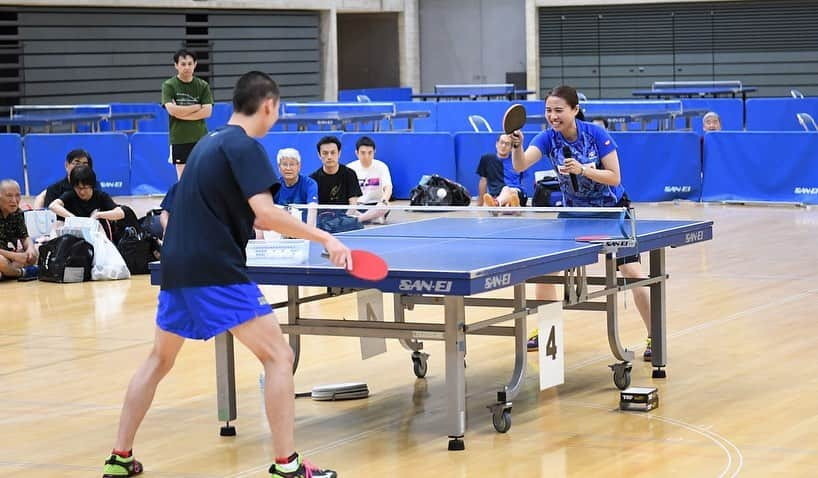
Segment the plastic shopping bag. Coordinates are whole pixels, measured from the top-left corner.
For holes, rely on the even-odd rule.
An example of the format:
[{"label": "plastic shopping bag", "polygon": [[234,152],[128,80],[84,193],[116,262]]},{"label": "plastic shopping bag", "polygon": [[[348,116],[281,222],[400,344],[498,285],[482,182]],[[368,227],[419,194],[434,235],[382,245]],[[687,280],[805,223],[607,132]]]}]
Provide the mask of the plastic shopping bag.
[{"label": "plastic shopping bag", "polygon": [[95,253],[93,266],[91,272],[91,280],[113,280],[126,279],[130,278],[130,272],[125,262],[117,248],[108,238],[103,231],[99,230],[93,232],[91,244],[93,245]]}]

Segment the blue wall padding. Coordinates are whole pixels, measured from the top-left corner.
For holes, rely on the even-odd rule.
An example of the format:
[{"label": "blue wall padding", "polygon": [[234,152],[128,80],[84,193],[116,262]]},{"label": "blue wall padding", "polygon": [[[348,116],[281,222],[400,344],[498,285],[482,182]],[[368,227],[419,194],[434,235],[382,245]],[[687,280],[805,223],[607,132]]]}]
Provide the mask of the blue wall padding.
[{"label": "blue wall padding", "polygon": [[78,133],[74,134],[27,134],[23,140],[28,170],[29,188],[32,195],[38,194],[48,186],[65,176],[65,156],[71,149],[82,148],[87,150],[92,157],[97,178],[103,189],[111,195],[131,195],[130,182],[130,155],[128,137],[125,133]]},{"label": "blue wall padding", "polygon": [[172,184],[176,182],[176,167],[168,162],[170,152],[168,138],[168,133],[141,133],[131,135],[131,149],[132,153],[131,168],[131,194],[136,195],[164,194]]},{"label": "blue wall padding", "polygon": [[22,193],[25,194],[25,185],[23,161],[23,148],[21,138],[18,134],[10,134],[0,134],[0,151],[3,151],[3,157],[0,161],[0,179],[12,179],[18,182]]},{"label": "blue wall padding", "polygon": [[796,113],[808,113],[818,121],[818,98],[751,98],[746,101],[747,115],[747,131],[804,131],[797,120]]},{"label": "blue wall padding", "polygon": [[618,147],[621,180],[631,200],[642,202],[666,201],[681,199],[698,201],[701,193],[701,137],[694,132],[612,132],[611,135]]},{"label": "blue wall padding", "polygon": [[707,134],[704,138],[704,175],[702,199],[706,201],[737,200],[742,201],[768,201],[818,203],[818,164],[815,160],[818,156],[818,132],[721,132]]}]

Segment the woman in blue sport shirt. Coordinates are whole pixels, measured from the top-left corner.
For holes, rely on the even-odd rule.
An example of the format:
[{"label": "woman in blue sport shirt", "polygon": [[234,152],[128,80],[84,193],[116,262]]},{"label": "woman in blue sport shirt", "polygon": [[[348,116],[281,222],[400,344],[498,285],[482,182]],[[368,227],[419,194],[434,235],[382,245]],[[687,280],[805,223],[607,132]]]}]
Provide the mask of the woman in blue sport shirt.
[{"label": "woman in blue sport shirt", "polygon": [[[571,207],[628,207],[630,202],[621,183],[620,168],[616,144],[605,129],[596,124],[577,119],[580,114],[578,94],[573,87],[563,85],[550,90],[545,101],[545,113],[550,128],[534,137],[528,148],[523,152],[523,134],[519,130],[513,133],[512,161],[515,170],[522,172],[544,158],[549,161],[551,166],[558,174],[565,205]],[[631,289],[636,304],[648,332],[647,344],[643,357],[647,362],[651,360],[650,309],[648,291],[642,287]],[[643,277],[638,255],[617,259],[619,271],[627,278],[638,278]],[[556,291],[553,285],[537,284],[537,298],[557,298]],[[529,350],[536,350],[538,346],[538,337],[536,333],[529,340]]]}]

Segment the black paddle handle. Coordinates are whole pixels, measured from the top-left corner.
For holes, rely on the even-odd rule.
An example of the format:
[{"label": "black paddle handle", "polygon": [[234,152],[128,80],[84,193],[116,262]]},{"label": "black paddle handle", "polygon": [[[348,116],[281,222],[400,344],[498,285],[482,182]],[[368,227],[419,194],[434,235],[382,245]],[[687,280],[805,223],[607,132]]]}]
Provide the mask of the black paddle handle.
[{"label": "black paddle handle", "polygon": [[[573,173],[570,173],[570,177],[573,189],[576,193],[578,190],[578,184],[577,175]],[[564,158],[572,158],[572,151],[568,145],[564,145],[562,149],[563,154]]]}]

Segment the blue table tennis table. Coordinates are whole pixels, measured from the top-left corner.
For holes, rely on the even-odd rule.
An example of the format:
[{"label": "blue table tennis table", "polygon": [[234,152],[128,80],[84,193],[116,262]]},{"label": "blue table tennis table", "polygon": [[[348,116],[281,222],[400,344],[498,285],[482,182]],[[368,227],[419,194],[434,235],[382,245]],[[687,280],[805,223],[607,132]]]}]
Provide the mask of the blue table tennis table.
[{"label": "blue table tennis table", "polygon": [[[675,130],[675,120],[682,117],[685,121],[685,130],[692,130],[692,118],[702,116],[707,113],[708,109],[693,109],[669,111],[642,110],[638,108],[633,108],[626,110],[621,109],[595,110],[591,112],[584,112],[585,121],[604,120],[608,123],[608,129],[615,130],[618,124],[620,131],[627,131],[629,123],[640,123],[642,131],[646,130],[651,121],[656,121],[658,131]],[[543,115],[527,115],[526,122],[532,124],[541,124],[543,130],[548,126],[548,119]]]},{"label": "blue table tennis table", "polygon": [[743,124],[746,125],[746,105],[747,93],[758,91],[756,87],[750,87],[742,85],[739,81],[725,81],[723,82],[712,82],[712,84],[706,84],[709,82],[666,82],[666,87],[659,84],[650,89],[640,89],[632,91],[632,95],[647,98],[693,98],[729,96],[733,98],[740,94],[742,99],[743,115]]},{"label": "blue table tennis table", "polygon": [[116,120],[133,120],[133,131],[137,130],[137,124],[139,120],[151,119],[155,118],[155,113],[132,113],[128,112],[114,113],[106,112],[102,113],[86,112],[76,113],[47,113],[14,115],[10,117],[0,118],[0,126],[6,126],[7,130],[13,127],[32,129],[33,128],[43,128],[46,133],[51,133],[56,126],[69,126],[72,133],[76,133],[78,125],[87,124],[91,132],[101,132],[101,122],[106,121],[110,122],[112,130],[116,130],[114,125]]},{"label": "blue table tennis table", "polygon": [[536,93],[536,90],[512,90],[511,92],[493,93],[488,93],[477,91],[473,92],[449,93],[439,93],[435,92],[419,93],[412,94],[412,98],[424,101],[432,100],[439,102],[442,100],[469,100],[476,101],[480,99],[491,100],[523,100],[527,99],[529,95]]},{"label": "blue table tennis table", "polygon": [[685,98],[708,97],[730,96],[735,98],[739,93],[744,101],[746,99],[746,94],[752,92],[757,91],[757,87],[750,87],[739,85],[734,86],[693,86],[644,89],[633,90],[631,95],[649,98]]},{"label": "blue table tennis table", "polygon": [[289,113],[280,116],[277,123],[283,125],[286,131],[290,125],[295,125],[297,131],[306,131],[312,126],[323,129],[350,131],[360,131],[361,125],[372,122],[374,131],[380,130],[380,122],[384,120],[388,121],[389,130],[393,129],[394,120],[405,118],[408,122],[408,129],[413,131],[413,120],[430,116],[430,112],[421,110],[415,111],[407,111],[384,112],[372,111],[331,111],[296,113]]},{"label": "blue table tennis table", "polygon": [[[286,307],[287,321],[281,324],[295,353],[296,369],[300,353],[300,335],[317,335],[394,338],[411,352],[414,374],[419,378],[426,376],[429,355],[423,352],[423,340],[444,341],[449,450],[463,450],[466,424],[465,359],[467,334],[513,337],[515,344],[514,370],[510,380],[489,406],[496,431],[505,432],[509,430],[512,401],[522,387],[526,365],[526,317],[547,301],[525,300],[525,282],[557,283],[565,285],[564,307],[571,310],[606,311],[609,346],[618,361],[611,366],[617,388],[627,388],[634,354],[622,347],[617,330],[617,293],[636,287],[650,287],[653,348],[652,362],[654,378],[665,378],[666,354],[666,249],[712,240],[712,221],[636,220],[635,243],[628,243],[629,248],[613,252],[605,244],[576,241],[577,237],[587,235],[623,236],[620,220],[601,218],[571,218],[549,219],[502,217],[440,217],[413,222],[369,228],[337,235],[349,248],[370,250],[382,256],[390,266],[389,275],[376,284],[355,279],[323,258],[320,245],[312,244],[307,262],[296,265],[248,267],[250,277],[259,284],[287,285],[288,299],[272,307]],[[394,322],[318,319],[303,317],[300,305],[372,288],[393,294]],[[233,336],[226,332],[216,337],[218,413],[224,435],[236,433],[229,423],[236,418]],[[638,253],[649,252],[649,274],[643,279],[625,281],[616,277],[616,257]],[[443,305],[443,322],[406,322],[405,311],[417,304]],[[511,309],[509,313],[467,324],[467,308],[473,306]],[[471,296],[512,286],[514,299]],[[597,263],[604,256],[605,277],[589,277],[584,268]],[[327,291],[302,297],[298,286],[325,286]],[[155,262],[151,264],[152,284],[160,283],[161,267]],[[563,276],[545,276],[563,270]]]},{"label": "blue table tennis table", "polygon": [[419,93],[411,95],[413,99],[419,99],[424,101],[432,99],[439,102],[441,99],[462,100],[468,99],[473,100],[477,100],[483,98],[487,100],[496,99],[503,99],[511,101],[517,99],[525,99],[529,96],[527,95],[537,93],[532,90],[519,90],[515,88],[514,84],[508,83],[501,83],[497,84],[439,84],[434,86],[434,92],[430,93]]}]

